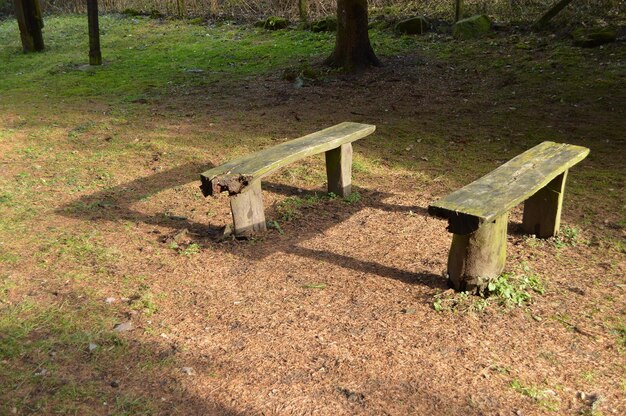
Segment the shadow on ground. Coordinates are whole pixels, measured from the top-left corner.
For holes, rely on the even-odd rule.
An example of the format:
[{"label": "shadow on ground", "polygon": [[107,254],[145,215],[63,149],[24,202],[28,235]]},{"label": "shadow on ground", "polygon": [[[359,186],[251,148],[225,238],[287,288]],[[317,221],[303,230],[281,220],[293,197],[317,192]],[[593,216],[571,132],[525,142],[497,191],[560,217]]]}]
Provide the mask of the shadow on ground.
[{"label": "shadow on ground", "polygon": [[[316,227],[303,227],[279,241],[271,242],[261,236],[263,243],[251,249],[233,250],[236,243],[230,239],[223,240],[223,228],[192,221],[185,217],[174,217],[164,214],[148,215],[132,208],[132,204],[138,201],[146,195],[156,194],[165,190],[195,182],[199,183],[199,173],[213,166],[204,164],[189,163],[146,177],[137,179],[110,189],[85,196],[56,210],[61,215],[86,221],[120,221],[124,220],[171,228],[175,234],[183,230],[189,231],[192,241],[201,244],[211,244],[213,248],[231,253],[239,253],[250,259],[261,260],[277,252],[283,252],[329,263],[356,271],[375,274],[410,284],[420,284],[435,288],[445,288],[445,281],[438,275],[426,272],[416,274],[408,271],[382,265],[373,261],[365,261],[324,250],[317,250],[301,247],[301,243],[319,235],[331,227],[335,226],[365,208],[371,208],[387,212],[411,212],[416,215],[427,216],[426,207],[397,205],[384,202],[391,194],[362,188],[354,188],[363,196],[358,203],[346,204],[341,209],[333,210],[332,215],[324,217],[315,216]],[[292,186],[271,182],[263,182],[263,190],[286,196],[296,196],[303,197],[316,195],[315,191],[304,191]],[[324,209],[316,206],[310,209]]]}]

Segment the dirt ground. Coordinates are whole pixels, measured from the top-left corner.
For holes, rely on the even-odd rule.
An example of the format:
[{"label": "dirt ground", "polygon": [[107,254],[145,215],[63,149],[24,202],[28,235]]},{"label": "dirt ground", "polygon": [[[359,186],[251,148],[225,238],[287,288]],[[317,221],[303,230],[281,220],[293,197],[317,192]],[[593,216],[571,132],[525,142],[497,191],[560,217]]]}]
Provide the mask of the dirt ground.
[{"label": "dirt ground", "polygon": [[[17,251],[33,250],[33,256],[7,271],[14,283],[5,304],[16,305],[27,300],[57,307],[73,317],[83,309],[103,311],[102,327],[131,321],[133,330],[117,333],[125,348],[101,361],[85,348],[66,355],[47,371],[60,375],[58,383],[28,383],[13,389],[10,396],[24,398],[21,404],[46,396],[69,380],[90,385],[91,394],[76,394],[74,414],[271,415],[542,415],[625,415],[626,373],[624,335],[626,296],[623,213],[624,92],[615,90],[613,100],[586,100],[583,91],[580,106],[564,106],[548,92],[524,86],[518,75],[482,72],[476,68],[442,60],[422,51],[408,56],[383,58],[385,65],[358,76],[333,75],[296,88],[278,72],[200,89],[173,89],[170,95],[137,102],[138,115],[112,139],[145,144],[141,152],[121,154],[115,168],[118,184],[105,189],[68,193],[42,183],[35,189],[41,214],[28,222],[28,233],[66,242],[77,236],[106,251],[85,250],[80,268],[67,262],[70,245],[18,247]],[[486,173],[542,139],[533,133],[539,124],[555,130],[552,139],[590,146],[593,156],[571,170],[563,214],[564,228],[579,230],[569,243],[531,239],[520,232],[521,207],[511,214],[507,250],[507,272],[539,275],[547,290],[523,307],[507,308],[493,303],[478,311],[471,308],[478,298],[470,297],[467,309],[435,310],[433,303],[448,287],[444,275],[451,237],[444,222],[426,215],[427,204]],[[248,242],[221,237],[230,219],[227,195],[205,200],[200,196],[198,173],[227,160],[231,154],[247,152],[348,120],[376,124],[377,133],[354,144],[356,159],[354,185],[361,198],[350,202],[324,197],[323,158],[310,158],[268,178],[263,184],[266,215],[280,226]],[[150,142],[152,131],[170,135],[169,149],[177,148],[176,136],[194,153],[184,162]],[[108,133],[84,134],[84,140],[66,145],[67,152],[107,147]],[[33,162],[0,157],[6,178],[16,175]],[[285,198],[315,201],[298,207],[285,219]],[[601,166],[617,172],[607,183],[589,173]],[[102,121],[111,108],[96,103],[88,113]],[[111,408],[122,391],[138,402]],[[33,353],[18,359],[29,372],[39,357]],[[45,325],[29,334],[32,340],[49,337]],[[17,129],[18,119],[4,115],[3,125]],[[520,92],[502,99],[501,91],[514,85]],[[42,408],[24,406],[19,414],[42,413]],[[117,344],[99,339],[96,347],[104,350]],[[83,279],[58,278],[80,270]],[[40,176],[52,175],[53,166],[43,165]]]}]

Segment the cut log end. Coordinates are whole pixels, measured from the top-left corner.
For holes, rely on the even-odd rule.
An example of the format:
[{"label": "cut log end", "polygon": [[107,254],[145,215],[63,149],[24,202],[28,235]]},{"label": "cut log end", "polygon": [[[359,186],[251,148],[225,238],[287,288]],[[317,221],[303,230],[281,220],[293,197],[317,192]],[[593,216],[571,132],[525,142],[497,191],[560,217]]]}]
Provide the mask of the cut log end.
[{"label": "cut log end", "polygon": [[211,179],[201,176],[201,187],[202,192],[205,197],[218,195],[223,192],[227,192],[231,196],[239,194],[252,182],[253,178],[249,176],[241,175],[226,175],[215,177]]}]

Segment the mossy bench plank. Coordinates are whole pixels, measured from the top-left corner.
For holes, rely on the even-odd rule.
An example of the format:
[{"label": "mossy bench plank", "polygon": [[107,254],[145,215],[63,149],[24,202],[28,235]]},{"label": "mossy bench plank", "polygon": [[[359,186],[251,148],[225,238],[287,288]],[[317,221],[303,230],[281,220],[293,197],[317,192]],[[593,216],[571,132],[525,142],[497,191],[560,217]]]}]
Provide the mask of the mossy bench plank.
[{"label": "mossy bench plank", "polygon": [[491,280],[499,276],[504,269],[506,256],[507,226],[509,211],[520,202],[525,201],[522,226],[525,231],[543,239],[558,234],[566,178],[569,169],[588,155],[589,149],[573,145],[544,142],[514,158],[490,173],[430,205],[427,211],[432,215],[447,219],[449,223],[448,229],[453,235],[448,261],[447,273],[453,288],[463,291],[484,291]]},{"label": "mossy bench plank", "polygon": [[344,122],[334,126],[297,139],[285,142],[239,158],[207,171],[201,174],[202,191],[205,196],[213,195],[226,191],[233,195],[243,192],[249,184],[266,176],[278,169],[306,157],[338,148],[342,145],[358,140],[374,132],[376,127],[372,125],[349,122]]},{"label": "mossy bench plank", "polygon": [[589,154],[589,149],[579,146],[557,143],[546,141],[528,150],[486,175],[429,206],[428,210],[429,214],[450,220],[450,231],[459,234],[468,234],[479,228],[481,224],[490,222],[505,213],[543,188],[558,176],[585,158]]},{"label": "mossy bench plank", "polygon": [[352,143],[374,132],[376,127],[372,125],[348,122],[344,122],[337,125],[297,139],[285,142],[280,144],[231,161],[207,171],[201,174],[201,189],[205,196],[216,195],[222,192],[229,192],[231,211],[234,223],[235,235],[239,237],[249,237],[257,231],[264,231],[266,228],[262,197],[261,179],[280,168],[309,156],[325,152],[328,183],[328,191],[345,198],[351,193]]}]

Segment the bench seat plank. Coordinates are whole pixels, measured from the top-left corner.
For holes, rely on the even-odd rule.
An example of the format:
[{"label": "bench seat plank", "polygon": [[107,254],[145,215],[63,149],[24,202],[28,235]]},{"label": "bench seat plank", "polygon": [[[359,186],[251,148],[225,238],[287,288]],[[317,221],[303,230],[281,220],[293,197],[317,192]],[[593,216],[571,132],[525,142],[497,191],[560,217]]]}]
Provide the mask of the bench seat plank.
[{"label": "bench seat plank", "polygon": [[339,147],[344,144],[358,140],[374,132],[376,127],[372,125],[349,122],[344,122],[337,125],[297,139],[285,142],[275,146],[233,160],[218,167],[209,170],[201,174],[201,189],[205,196],[213,195],[226,191],[231,195],[239,194],[251,183],[268,175],[277,169],[311,155],[328,151]]},{"label": "bench seat plank", "polygon": [[488,174],[438,201],[430,205],[428,209],[429,214],[449,220],[451,232],[458,234],[467,234],[476,230],[481,224],[492,221],[531,196],[544,187],[555,178],[586,157],[590,150],[584,147],[546,141],[524,152]]}]

